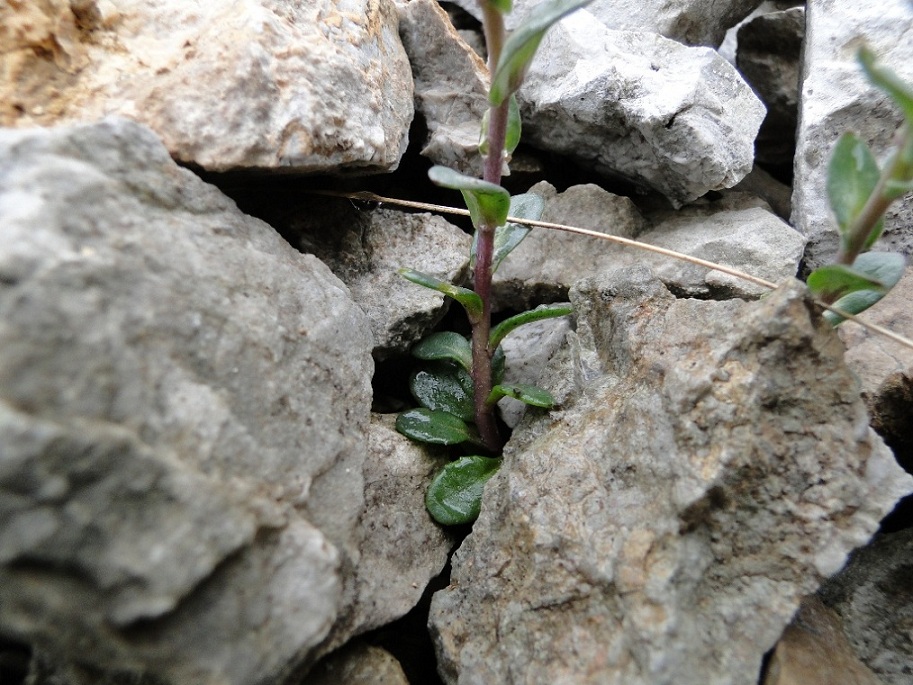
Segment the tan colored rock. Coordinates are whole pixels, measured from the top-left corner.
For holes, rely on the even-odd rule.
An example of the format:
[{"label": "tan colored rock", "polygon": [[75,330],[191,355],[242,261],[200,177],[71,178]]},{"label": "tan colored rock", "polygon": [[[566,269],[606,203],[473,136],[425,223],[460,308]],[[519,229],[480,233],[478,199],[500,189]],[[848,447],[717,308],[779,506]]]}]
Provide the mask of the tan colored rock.
[{"label": "tan colored rock", "polygon": [[145,123],[161,136],[173,157],[217,172],[236,167],[291,168],[301,171],[331,171],[337,168],[387,170],[395,168],[405,148],[413,112],[411,71],[397,33],[397,14],[391,0],[308,0],[242,0],[238,2],[189,3],[179,0],[150,3],[139,0],[42,0],[38,2],[6,2],[0,8],[0,126],[44,126],[117,114]]},{"label": "tan colored rock", "polygon": [[882,685],[882,681],[866,666],[861,662],[846,638],[839,615],[825,605],[814,595],[804,601],[792,622],[786,629],[772,656],[763,685]]}]

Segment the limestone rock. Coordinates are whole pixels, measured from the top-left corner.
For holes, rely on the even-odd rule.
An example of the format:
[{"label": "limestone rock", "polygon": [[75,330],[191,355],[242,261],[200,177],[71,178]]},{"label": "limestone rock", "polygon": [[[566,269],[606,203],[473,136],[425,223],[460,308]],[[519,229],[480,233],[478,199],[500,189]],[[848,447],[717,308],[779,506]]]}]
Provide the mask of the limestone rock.
[{"label": "limestone rock", "polygon": [[764,14],[744,24],[738,31],[737,65],[740,72],[758,95],[767,108],[767,114],[760,128],[756,143],[756,161],[791,171],[793,163],[798,112],[798,101],[800,56],[805,29],[805,7],[795,7],[782,11]]},{"label": "limestone rock", "polygon": [[454,542],[452,534],[434,522],[426,510],[424,497],[432,478],[449,460],[447,454],[410,440],[395,430],[393,415],[372,414],[368,443],[368,454],[364,465],[365,503],[359,530],[359,562],[354,572],[353,594],[355,598],[346,614],[340,617],[335,630],[343,638],[362,633],[400,618],[417,604],[430,580],[443,570]]},{"label": "limestone rock", "polygon": [[655,34],[610,30],[584,9],[567,17],[547,33],[518,96],[524,118],[524,140],[547,150],[572,157],[583,166],[607,175],[621,175],[639,185],[655,189],[678,207],[709,192],[733,186],[753,168],[754,140],[764,115],[764,107],[733,67],[710,48],[689,48]]},{"label": "limestone rock", "polygon": [[350,289],[353,298],[368,315],[375,338],[375,359],[382,360],[393,354],[405,352],[443,317],[449,304],[443,295],[405,280],[397,271],[406,266],[451,282],[461,282],[467,275],[471,237],[441,217],[424,213],[412,214],[386,209],[357,209],[347,200],[320,199],[297,207],[285,225],[295,236],[301,249],[321,258]]},{"label": "limestone rock", "polygon": [[228,198],[175,164],[149,129],[119,118],[97,123],[62,128],[0,131],[0,344],[0,632],[34,644],[37,651],[90,672],[144,674],[157,683],[244,683],[277,681],[306,662],[332,629],[343,606],[343,571],[358,560],[358,520],[364,504],[362,470],[371,394],[371,338],[367,321],[341,282],[318,259],[295,252],[269,225],[241,214]]},{"label": "limestone rock", "polygon": [[424,117],[428,131],[421,154],[434,162],[470,175],[481,176],[482,159],[478,149],[482,117],[487,109],[488,72],[485,63],[463,39],[435,0],[396,0],[399,6],[400,18],[400,34],[411,63],[414,81],[416,110]]},{"label": "limestone rock", "polygon": [[[569,287],[576,279],[604,268],[617,252],[612,244],[595,239],[543,228],[534,228],[500,266],[493,279],[494,298],[498,308],[528,309],[539,304],[566,300]],[[630,199],[612,194],[593,184],[574,186],[559,194],[549,182],[539,182],[527,191],[541,196],[546,203],[541,220],[565,224],[634,239],[646,224],[638,209]]]},{"label": "limestone rock", "polygon": [[[852,131],[868,142],[877,158],[884,159],[902,119],[900,111],[866,79],[856,59],[856,50],[864,43],[871,48],[882,63],[908,82],[913,81],[913,43],[906,38],[913,33],[913,14],[908,3],[902,0],[860,4],[849,0],[808,0],[800,103],[793,203],[793,223],[809,240],[805,258],[808,268],[813,269],[832,260],[838,249],[838,234],[830,210],[826,192],[826,172],[833,146],[843,132]],[[886,232],[875,248],[913,253],[913,200],[909,197],[893,206],[886,217]]]},{"label": "limestone rock", "polygon": [[0,84],[0,125],[18,127],[64,123],[117,114],[145,123],[161,135],[173,157],[216,172],[237,167],[284,168],[335,173],[344,169],[375,171],[395,169],[405,149],[413,111],[410,67],[397,32],[397,12],[391,0],[245,0],[229,3],[189,3],[179,0],[151,3],[140,0],[49,0],[45,2],[4,3],[0,10],[0,69],[6,75]]},{"label": "limestone rock", "polygon": [[[746,16],[759,4],[761,0],[679,0],[673,3],[666,0],[595,0],[586,8],[610,29],[656,33],[687,45],[717,47],[722,41],[727,29]],[[544,0],[514,0],[512,12],[506,16],[506,25],[510,28],[516,27],[524,16]],[[481,13],[475,0],[452,0],[458,5],[481,20]]]},{"label": "limestone rock", "polygon": [[[772,282],[778,282],[796,275],[805,245],[805,239],[788,224],[773,214],[765,202],[751,195],[731,193],[714,202],[699,202],[675,212],[659,212],[650,217],[656,227],[640,235],[640,241],[725,265]],[[728,297],[757,297],[769,291],[764,287],[736,277],[651,253],[634,255],[628,249],[625,256],[633,261],[649,265],[660,279],[676,292],[688,296],[723,298]]]},{"label": "limestone rock", "polygon": [[897,498],[913,489],[913,479],[901,472],[890,453],[870,429],[854,378],[842,363],[842,344],[805,298],[805,288],[793,281],[760,302],[675,300],[646,269],[630,269],[619,278],[586,281],[570,293],[578,315],[577,339],[546,383],[560,401],[557,409],[535,418],[529,413],[507,447],[502,468],[487,486],[479,519],[454,559],[450,586],[433,597],[430,619],[445,683],[668,685],[685,683],[750,684],[757,682],[763,654],[774,644],[803,597],[840,568],[850,550],[868,539]]},{"label": "limestone rock", "polygon": [[[702,202],[674,211],[654,211],[646,221],[628,199],[612,195],[596,186],[574,186],[560,195],[546,182],[529,189],[547,199],[543,220],[587,228],[637,240],[729,266],[768,280],[776,281],[796,275],[804,244],[803,238],[786,223],[771,213],[763,201],[744,193],[732,193],[714,202]],[[495,273],[495,296],[498,306],[525,309],[532,305],[566,298],[570,286],[580,278],[611,271],[636,263],[649,265],[670,288],[683,295],[705,297],[757,297],[767,289],[740,279],[660,255],[592,238],[536,227]]]},{"label": "limestone rock", "polygon": [[913,556],[913,530],[908,529],[880,537],[854,555],[847,567],[825,585],[821,592],[823,600],[841,616],[847,637],[864,663],[876,674],[885,685],[906,685],[913,680],[913,640],[910,635],[913,624],[913,601],[910,594],[910,567]]}]

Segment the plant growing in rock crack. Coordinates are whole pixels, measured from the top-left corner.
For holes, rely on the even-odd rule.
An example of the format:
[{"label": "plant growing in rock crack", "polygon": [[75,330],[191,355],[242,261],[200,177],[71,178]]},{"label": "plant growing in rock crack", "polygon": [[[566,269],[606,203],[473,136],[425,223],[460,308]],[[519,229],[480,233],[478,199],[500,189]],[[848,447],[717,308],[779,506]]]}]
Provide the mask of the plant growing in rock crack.
[{"label": "plant growing in rock crack", "polygon": [[441,166],[433,167],[428,174],[436,185],[461,191],[476,233],[469,260],[473,275],[473,289],[462,287],[410,269],[399,272],[410,281],[437,291],[457,301],[465,309],[472,331],[471,340],[455,332],[439,332],[428,336],[414,347],[413,355],[428,363],[411,376],[410,389],[422,407],[403,412],[397,417],[396,428],[410,438],[424,442],[468,448],[469,453],[448,464],[434,478],[426,496],[426,506],[438,523],[457,524],[474,521],[479,512],[483,486],[497,470],[502,443],[494,411],[497,401],[508,395],[536,407],[550,408],[554,401],[547,391],[531,385],[503,385],[504,357],[500,344],[505,336],[524,323],[570,314],[568,306],[546,306],[514,316],[491,328],[492,275],[506,256],[520,243],[530,229],[506,221],[508,216],[523,219],[538,219],[545,205],[537,195],[525,194],[512,197],[500,185],[503,163],[520,141],[521,123],[516,94],[546,30],[565,16],[591,0],[552,0],[538,6],[507,38],[502,15],[512,10],[512,0],[480,0],[491,81],[488,110],[482,122],[480,150],[484,157],[483,179],[473,178]]},{"label": "plant growing in rock crack", "polygon": [[[884,228],[884,214],[891,204],[913,189],[913,89],[888,69],[878,65],[872,52],[864,47],[858,54],[858,59],[871,82],[886,93],[903,112],[904,122],[896,134],[894,153],[882,170],[867,144],[853,133],[845,133],[836,143],[828,169],[827,190],[830,204],[836,219],[840,236],[840,247],[834,263],[818,268],[809,275],[807,284],[812,293],[824,301],[849,314],[856,314],[867,309],[880,300],[901,279],[906,263],[904,256],[896,253],[868,251],[881,235]],[[835,327],[845,319],[835,312],[826,311],[824,315]]]}]

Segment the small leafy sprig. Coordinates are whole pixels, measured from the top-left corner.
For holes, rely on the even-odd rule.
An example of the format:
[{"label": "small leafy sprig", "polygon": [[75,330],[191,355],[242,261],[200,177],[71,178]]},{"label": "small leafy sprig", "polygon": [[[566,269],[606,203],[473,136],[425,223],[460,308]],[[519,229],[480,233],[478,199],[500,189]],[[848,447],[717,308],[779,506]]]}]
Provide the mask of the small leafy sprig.
[{"label": "small leafy sprig", "polygon": [[398,415],[396,429],[413,439],[431,443],[467,447],[472,452],[448,464],[434,478],[426,496],[426,507],[437,521],[444,524],[469,523],[478,516],[484,484],[497,471],[502,444],[494,409],[500,398],[510,396],[535,407],[552,408],[554,401],[547,391],[531,385],[503,385],[504,356],[500,344],[504,337],[522,324],[572,313],[568,306],[550,306],[518,314],[491,328],[492,276],[505,257],[521,242],[530,229],[507,221],[507,217],[538,220],[544,208],[543,200],[532,193],[512,197],[500,184],[503,165],[520,141],[521,119],[516,95],[546,31],[565,16],[591,0],[553,0],[540,4],[507,38],[502,15],[512,10],[512,0],[480,0],[491,81],[488,111],[483,119],[480,148],[485,162],[481,180],[438,165],[429,170],[429,177],[436,185],[461,191],[476,233],[469,260],[473,275],[473,289],[452,284],[411,269],[399,270],[406,279],[456,300],[465,309],[472,331],[471,340],[451,331],[432,334],[416,345],[412,353],[427,364],[411,375],[410,390],[421,406]]},{"label": "small leafy sprig", "polygon": [[[868,251],[883,233],[884,215],[892,203],[913,189],[913,89],[890,70],[877,64],[873,52],[863,47],[858,54],[858,58],[869,80],[888,95],[901,110],[905,120],[896,135],[893,155],[882,170],[867,143],[853,133],[845,133],[836,144],[828,167],[827,193],[840,235],[840,247],[834,263],[820,267],[808,275],[807,284],[812,293],[825,302],[849,314],[857,314],[867,309],[883,298],[900,279],[906,266],[906,257],[897,253]],[[824,316],[834,327],[846,319],[833,311],[825,311]]]}]

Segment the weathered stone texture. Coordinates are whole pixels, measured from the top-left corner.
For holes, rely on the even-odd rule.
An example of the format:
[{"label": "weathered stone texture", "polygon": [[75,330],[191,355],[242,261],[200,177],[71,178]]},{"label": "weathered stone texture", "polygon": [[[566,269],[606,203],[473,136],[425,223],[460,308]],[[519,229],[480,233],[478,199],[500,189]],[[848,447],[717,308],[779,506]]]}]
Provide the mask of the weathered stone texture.
[{"label": "weathered stone texture", "polygon": [[450,587],[434,596],[431,618],[442,673],[447,683],[658,685],[701,683],[756,684],[763,654],[772,646],[804,596],[841,567],[851,549],[867,541],[898,497],[913,489],[913,479],[901,472],[889,451],[870,430],[855,380],[842,363],[842,344],[806,300],[801,284],[788,284],[761,302],[675,300],[646,269],[631,269],[615,279],[587,281],[570,292],[578,314],[577,340],[544,384],[559,398],[557,410],[524,420],[507,448],[503,467],[487,486],[480,518],[454,559]]},{"label": "weathered stone texture", "polygon": [[604,174],[624,176],[636,184],[657,190],[678,207],[711,191],[731,187],[751,171],[754,154],[754,140],[766,110],[734,68],[710,48],[690,48],[652,33],[610,30],[586,10],[578,10],[547,32],[518,97],[524,117],[524,139],[545,149],[571,157],[585,167]]},{"label": "weathered stone texture", "polygon": [[118,114],[146,124],[159,134],[174,157],[216,172],[237,167],[290,168],[300,171],[386,170],[395,169],[406,146],[413,111],[411,70],[397,32],[397,12],[391,0],[244,0],[228,3],[191,3],[175,0],[151,3],[140,0],[43,1],[0,4],[0,74],[0,125],[17,127],[65,123]]},{"label": "weathered stone texture", "polygon": [[303,662],[334,627],[343,599],[343,571],[357,561],[364,484],[361,476],[371,392],[371,338],[367,321],[341,282],[317,259],[297,253],[266,224],[241,214],[229,199],[173,163],[158,139],[146,128],[119,118],[92,125],[0,132],[0,333],[0,622],[4,633],[18,636],[57,660],[104,671],[144,672],[164,683],[249,683],[277,679]]}]

